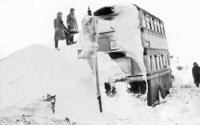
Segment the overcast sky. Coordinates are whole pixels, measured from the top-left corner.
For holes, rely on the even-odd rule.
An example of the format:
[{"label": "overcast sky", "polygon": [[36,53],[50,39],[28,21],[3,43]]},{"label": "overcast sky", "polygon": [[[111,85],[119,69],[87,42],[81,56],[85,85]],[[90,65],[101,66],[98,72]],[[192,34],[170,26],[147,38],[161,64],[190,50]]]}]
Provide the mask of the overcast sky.
[{"label": "overcast sky", "polygon": [[54,47],[54,43],[53,39],[54,35],[53,20],[56,16],[56,13],[59,11],[63,12],[63,20],[65,23],[67,14],[68,14],[71,7],[75,8],[75,12],[79,25],[79,30],[81,20],[87,11],[88,5],[93,11],[103,6],[108,5],[123,3],[131,3],[136,4],[146,10],[155,15],[163,20],[165,24],[166,34],[168,39],[169,47],[171,54],[175,57],[179,56],[182,63],[189,64],[194,61],[200,62],[200,43],[199,33],[200,25],[200,14],[197,13],[200,12],[199,4],[198,0],[0,0],[0,58],[5,57],[14,52],[27,46],[34,44],[42,44],[52,48]]}]

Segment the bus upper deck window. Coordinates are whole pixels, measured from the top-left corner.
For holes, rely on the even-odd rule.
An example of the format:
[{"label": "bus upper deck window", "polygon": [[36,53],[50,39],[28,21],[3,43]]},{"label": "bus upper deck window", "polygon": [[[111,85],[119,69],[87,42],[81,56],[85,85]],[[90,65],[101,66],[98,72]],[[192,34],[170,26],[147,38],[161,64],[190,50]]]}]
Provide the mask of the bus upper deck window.
[{"label": "bus upper deck window", "polygon": [[160,25],[162,34],[165,34],[164,26],[162,22]]},{"label": "bus upper deck window", "polygon": [[161,23],[158,24],[160,24],[160,28],[161,34],[165,34],[163,32],[163,27]]},{"label": "bus upper deck window", "polygon": [[145,20],[145,16],[146,15],[142,14],[142,19],[143,17],[142,21],[142,25],[143,27],[147,27],[146,24]]},{"label": "bus upper deck window", "polygon": [[156,30],[154,29],[153,18],[151,18],[150,22],[151,20],[151,30]]},{"label": "bus upper deck window", "polygon": [[146,28],[151,29],[151,25],[150,16],[146,15]]},{"label": "bus upper deck window", "polygon": [[159,26],[158,21],[154,19],[154,27],[156,32],[159,32]]}]

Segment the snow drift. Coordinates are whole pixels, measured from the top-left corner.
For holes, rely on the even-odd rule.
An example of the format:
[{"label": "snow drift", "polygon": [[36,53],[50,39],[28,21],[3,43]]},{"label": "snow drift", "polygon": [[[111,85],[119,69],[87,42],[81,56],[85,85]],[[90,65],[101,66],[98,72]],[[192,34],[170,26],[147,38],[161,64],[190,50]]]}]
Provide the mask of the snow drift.
[{"label": "snow drift", "polygon": [[[66,58],[62,54],[55,51],[39,45],[35,45],[24,49],[11,56],[5,60],[0,64],[0,80],[1,90],[0,88],[1,109],[19,103],[17,102],[22,102],[28,98],[39,98],[46,95],[47,93],[54,94],[57,96],[56,108],[57,112],[72,116],[75,115],[69,113],[75,113],[76,117],[82,114],[81,117],[86,116],[81,113],[96,112],[98,112],[98,108],[96,102],[95,91],[94,86],[92,82],[91,71],[86,61],[79,61],[77,62],[70,57]],[[88,109],[89,106],[92,110]]]},{"label": "snow drift", "polygon": [[[77,52],[79,45],[69,46],[62,48],[60,52],[48,48],[43,46],[38,45],[34,45],[27,48],[21,50],[7,58],[0,63],[0,98],[1,100],[0,105],[0,109],[4,109],[8,107],[9,110],[4,110],[0,114],[5,116],[5,112],[13,111],[11,108],[15,108],[12,115],[21,111],[15,110],[18,109],[22,109],[28,105],[30,105],[35,110],[30,113],[33,115],[42,113],[38,110],[43,110],[42,115],[48,115],[52,114],[47,105],[49,104],[42,104],[40,100],[48,93],[56,96],[56,108],[55,116],[63,118],[67,116],[76,121],[88,121],[88,122],[92,119],[99,119],[99,110],[98,103],[96,97],[96,87],[93,81],[92,71],[89,65],[87,60],[78,59]],[[107,80],[112,80],[112,77],[122,72],[114,61],[111,60],[108,55],[103,53],[98,53],[99,58],[98,60],[100,69],[100,77],[102,94],[105,94],[103,83]],[[107,64],[105,67],[105,63]]]}]

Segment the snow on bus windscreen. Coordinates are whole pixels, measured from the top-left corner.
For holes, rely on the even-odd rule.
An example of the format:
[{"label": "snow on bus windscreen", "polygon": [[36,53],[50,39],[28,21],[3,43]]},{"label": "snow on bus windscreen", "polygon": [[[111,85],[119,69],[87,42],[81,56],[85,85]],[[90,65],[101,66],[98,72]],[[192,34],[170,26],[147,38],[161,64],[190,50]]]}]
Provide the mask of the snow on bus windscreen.
[{"label": "snow on bus windscreen", "polygon": [[126,75],[130,75],[131,73],[131,62],[130,58],[116,58],[118,59],[114,59],[118,64],[121,69]]}]

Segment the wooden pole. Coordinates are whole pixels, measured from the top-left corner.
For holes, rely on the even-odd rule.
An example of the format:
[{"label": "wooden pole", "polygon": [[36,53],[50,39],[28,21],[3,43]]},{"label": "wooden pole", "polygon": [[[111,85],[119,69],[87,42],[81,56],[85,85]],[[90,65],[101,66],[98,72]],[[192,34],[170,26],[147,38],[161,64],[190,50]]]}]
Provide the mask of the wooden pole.
[{"label": "wooden pole", "polygon": [[101,114],[103,111],[102,106],[101,95],[100,88],[99,79],[98,66],[97,58],[97,54],[96,53],[95,66],[95,77],[96,81],[97,93],[97,98],[99,103],[99,107]]},{"label": "wooden pole", "polygon": [[[94,82],[95,80],[97,91],[97,97],[99,105],[99,109],[101,113],[103,112],[102,105],[101,97],[100,86],[99,79],[98,66],[97,51],[95,48],[94,51],[93,64],[93,68],[94,70],[93,71],[95,79]],[[94,43],[97,44],[98,44],[98,38],[97,25],[97,21],[95,17],[94,19],[94,23],[95,23],[94,27],[95,31],[95,38]]]}]

